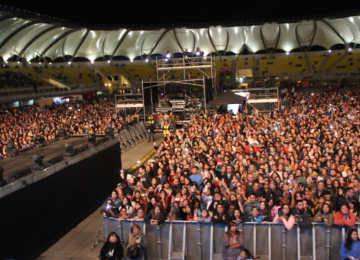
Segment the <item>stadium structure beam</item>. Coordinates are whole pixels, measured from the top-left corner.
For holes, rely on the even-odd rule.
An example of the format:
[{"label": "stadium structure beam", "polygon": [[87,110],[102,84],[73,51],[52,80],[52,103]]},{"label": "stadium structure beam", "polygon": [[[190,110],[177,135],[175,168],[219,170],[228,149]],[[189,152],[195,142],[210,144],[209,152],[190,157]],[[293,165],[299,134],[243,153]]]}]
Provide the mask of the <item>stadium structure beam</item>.
[{"label": "stadium structure beam", "polygon": [[80,42],[74,52],[74,53],[71,58],[71,66],[73,62],[73,61],[75,57],[75,56],[80,48],[87,37],[90,31],[89,29],[86,29],[86,33],[85,34],[82,38]]},{"label": "stadium structure beam", "polygon": [[55,29],[61,27],[59,26],[52,26],[48,28],[35,35],[31,40],[27,42],[27,43],[20,52],[17,57],[16,61],[19,61],[20,58],[24,53],[28,47],[40,37],[48,32],[49,32]]},{"label": "stadium structure beam", "polygon": [[276,52],[280,39],[282,30],[281,32],[281,27],[282,26],[278,25],[279,32],[278,33],[278,37],[276,41],[276,43],[272,52],[272,53]]},{"label": "stadium structure beam", "polygon": [[307,47],[307,51],[310,51],[310,49],[312,45],[315,38],[315,37],[317,30],[317,22],[314,20],[313,19],[314,28],[312,37],[308,46]]},{"label": "stadium structure beam", "polygon": [[345,46],[346,50],[347,52],[349,48],[349,47],[348,43],[346,41],[342,36],[328,21],[324,19],[322,19],[321,22],[322,22],[330,28],[343,42]]},{"label": "stadium structure beam", "polygon": [[164,31],[157,40],[155,44],[151,50],[149,54],[149,58],[151,56],[155,49],[158,45],[162,39],[170,30],[171,29],[165,29]]},{"label": "stadium structure beam", "polygon": [[46,52],[58,42],[72,33],[76,31],[79,31],[77,30],[74,29],[70,30],[66,32],[59,37],[57,38],[53,41],[41,52],[40,57],[40,58],[44,56]]},{"label": "stadium structure beam", "polygon": [[266,44],[264,35],[263,34],[263,24],[260,28],[260,35],[261,41],[263,45],[263,46],[267,53],[270,53],[270,51]]},{"label": "stadium structure beam", "polygon": [[124,40],[130,31],[129,29],[126,29],[125,33],[123,34],[121,38],[118,42],[116,46],[111,55],[110,61],[112,62],[113,60],[113,58],[116,53],[118,49],[121,45]]},{"label": "stadium structure beam", "polygon": [[0,51],[6,43],[14,36],[21,31],[37,23],[39,21],[35,20],[34,21],[30,21],[30,22],[25,24],[21,26],[17,29],[15,30],[10,34],[1,42],[0,47]]},{"label": "stadium structure beam", "polygon": [[229,34],[229,33],[227,29],[226,30],[225,28],[227,37],[226,40],[226,45],[224,50],[223,51],[225,56],[228,48],[229,42],[229,37],[230,39]]},{"label": "stadium structure beam", "polygon": [[6,14],[8,15],[4,15],[0,17],[0,22],[4,21],[10,18],[13,18],[15,16],[12,14]]},{"label": "stadium structure beam", "polygon": [[219,56],[219,53],[217,49],[216,48],[210,33],[210,28],[208,28],[208,35],[210,42],[213,47],[215,51],[217,56]]},{"label": "stadium structure beam", "polygon": [[180,42],[177,36],[176,29],[174,29],[173,32],[175,39],[182,52],[183,54],[184,52],[184,50],[180,43]]}]

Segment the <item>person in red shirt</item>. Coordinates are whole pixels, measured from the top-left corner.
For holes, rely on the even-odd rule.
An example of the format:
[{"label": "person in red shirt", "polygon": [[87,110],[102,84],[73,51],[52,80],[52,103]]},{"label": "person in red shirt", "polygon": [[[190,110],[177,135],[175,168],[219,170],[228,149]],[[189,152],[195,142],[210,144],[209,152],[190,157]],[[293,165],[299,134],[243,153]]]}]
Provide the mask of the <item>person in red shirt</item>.
[{"label": "person in red shirt", "polygon": [[334,222],[335,225],[352,227],[354,226],[356,221],[356,217],[353,213],[349,211],[349,209],[347,205],[342,205],[340,211],[336,212]]}]

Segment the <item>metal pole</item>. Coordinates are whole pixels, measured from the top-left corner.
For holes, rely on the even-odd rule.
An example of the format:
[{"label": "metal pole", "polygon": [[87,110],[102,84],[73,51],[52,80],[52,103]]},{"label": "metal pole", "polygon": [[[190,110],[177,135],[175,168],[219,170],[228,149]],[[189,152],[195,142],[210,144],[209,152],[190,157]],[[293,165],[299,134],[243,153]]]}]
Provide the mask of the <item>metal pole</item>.
[{"label": "metal pole", "polygon": [[268,260],[271,260],[271,226],[269,223],[268,228]]},{"label": "metal pole", "polygon": [[201,238],[201,224],[199,223],[197,223],[197,240],[198,250],[198,254],[197,258],[199,259],[202,259],[202,252],[201,247],[202,249]]},{"label": "metal pole", "polygon": [[186,222],[184,222],[183,235],[183,240],[182,255],[182,260],[185,260],[186,244]]},{"label": "metal pole", "polygon": [[300,242],[300,228],[298,224],[297,227],[297,260],[301,260],[301,253],[300,249],[301,251]]},{"label": "metal pole", "polygon": [[256,243],[256,239],[257,241],[256,236],[256,226],[258,225],[254,224],[253,231],[253,255],[256,259],[257,252],[256,254],[256,246],[257,248]]},{"label": "metal pole", "polygon": [[153,114],[153,99],[152,92],[152,88],[150,88],[151,100],[151,111]]},{"label": "metal pole", "polygon": [[286,230],[284,225],[282,225],[282,254],[281,258],[282,260],[286,260]]},{"label": "metal pole", "polygon": [[141,81],[142,88],[142,92],[143,106],[144,119],[144,123],[146,119],[146,113],[145,104],[144,95],[144,91],[143,78]]},{"label": "metal pole", "polygon": [[162,258],[162,252],[161,243],[160,230],[160,226],[158,225],[156,226],[157,236],[158,252],[158,259],[161,260]]},{"label": "metal pole", "polygon": [[326,245],[325,258],[326,260],[330,260],[330,256],[331,240],[330,242],[331,234],[331,229],[329,228],[327,228],[326,233]]},{"label": "metal pole", "polygon": [[183,79],[186,79],[185,64],[185,58],[183,54]]},{"label": "metal pole", "polygon": [[312,259],[315,260],[316,260],[316,238],[315,229],[315,225],[312,225],[312,248],[313,246],[312,251]]},{"label": "metal pole", "polygon": [[158,60],[156,56],[156,70],[157,76],[157,80],[159,80],[158,66]]},{"label": "metal pole", "polygon": [[213,241],[214,243],[213,238],[213,223],[211,223],[210,238],[210,260],[213,260],[213,253],[214,255],[213,246]]},{"label": "metal pole", "polygon": [[168,255],[168,259],[171,259],[172,250],[173,246],[172,239],[172,222],[170,223],[169,238],[169,242]]},{"label": "metal pole", "polygon": [[205,83],[205,79],[203,75],[203,83],[204,97],[204,111],[206,115],[206,94]]}]

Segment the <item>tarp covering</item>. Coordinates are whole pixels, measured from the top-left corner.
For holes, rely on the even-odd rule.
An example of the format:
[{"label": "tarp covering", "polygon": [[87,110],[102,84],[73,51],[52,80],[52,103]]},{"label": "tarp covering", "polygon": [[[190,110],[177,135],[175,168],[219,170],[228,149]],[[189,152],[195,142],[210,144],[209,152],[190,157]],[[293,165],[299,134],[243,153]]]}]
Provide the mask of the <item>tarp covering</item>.
[{"label": "tarp covering", "polygon": [[238,104],[243,103],[246,99],[246,98],[235,94],[231,91],[226,91],[215,99],[209,102],[208,105],[219,105],[234,104]]}]

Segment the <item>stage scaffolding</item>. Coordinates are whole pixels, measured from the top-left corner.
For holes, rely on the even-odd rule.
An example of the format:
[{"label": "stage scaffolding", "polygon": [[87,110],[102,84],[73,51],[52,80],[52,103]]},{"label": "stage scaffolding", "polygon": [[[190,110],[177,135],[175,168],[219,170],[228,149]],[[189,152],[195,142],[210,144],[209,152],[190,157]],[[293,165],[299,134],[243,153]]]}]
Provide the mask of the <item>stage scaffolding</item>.
[{"label": "stage scaffolding", "polygon": [[[192,86],[202,87],[203,93],[203,99],[201,99],[204,110],[206,107],[206,79],[210,79],[211,85],[211,90],[216,98],[217,95],[216,90],[216,78],[215,61],[215,57],[209,56],[204,57],[200,56],[191,57],[183,56],[182,58],[164,59],[156,59],[156,66],[157,80],[155,81],[150,80],[146,81],[142,80],[142,90],[144,111],[144,115],[146,115],[145,106],[144,89],[151,89],[155,87],[164,87],[164,90],[167,84],[174,83]],[[175,77],[174,72],[182,70],[181,77]],[[151,97],[151,109],[153,109],[152,96]],[[144,86],[144,84],[153,84],[150,86]],[[153,110],[148,112],[153,112]]]}]

